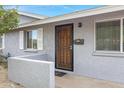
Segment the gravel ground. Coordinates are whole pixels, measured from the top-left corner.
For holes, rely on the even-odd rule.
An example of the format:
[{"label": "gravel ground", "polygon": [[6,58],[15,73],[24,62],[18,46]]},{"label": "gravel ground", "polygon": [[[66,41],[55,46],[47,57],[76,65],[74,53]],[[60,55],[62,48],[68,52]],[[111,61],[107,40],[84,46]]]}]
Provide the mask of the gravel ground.
[{"label": "gravel ground", "polygon": [[0,66],[0,88],[24,88],[22,86],[18,84],[8,80],[7,71],[7,69],[4,69],[4,68]]}]

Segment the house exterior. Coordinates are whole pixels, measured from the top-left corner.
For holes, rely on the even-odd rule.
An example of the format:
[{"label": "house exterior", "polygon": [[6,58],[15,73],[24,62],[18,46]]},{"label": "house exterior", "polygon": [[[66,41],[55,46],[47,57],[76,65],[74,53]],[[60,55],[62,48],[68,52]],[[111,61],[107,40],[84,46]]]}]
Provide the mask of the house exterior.
[{"label": "house exterior", "polygon": [[44,19],[33,18],[29,19],[34,22],[30,22],[26,23],[20,25],[16,31],[5,34],[3,42],[4,42],[3,53],[6,54],[9,52],[12,56],[28,55],[41,54],[48,54],[52,61],[54,61],[56,66],[56,70],[61,71],[68,73],[81,75],[95,78],[113,81],[124,83],[124,28],[124,6],[105,6],[99,8],[76,12],[59,16],[53,17],[44,18]]},{"label": "house exterior", "polygon": [[[18,40],[23,40],[22,39],[22,36],[21,39],[20,38],[21,33],[24,33],[20,31],[21,32],[16,31],[18,32],[15,31],[14,32],[5,34],[3,36],[3,40],[1,37],[1,41],[2,45],[1,43],[1,49],[6,56],[9,52],[11,55],[12,56],[26,55],[33,54],[31,53],[22,51],[22,49],[20,45],[21,41]],[[47,16],[40,15],[24,12],[17,12],[19,13],[19,17],[20,21],[19,20],[19,25],[21,25],[24,24],[22,25],[36,21],[41,20],[45,18],[47,18]],[[15,42],[13,45],[12,42]],[[10,45],[12,46],[7,46]],[[11,37],[11,41],[10,39]]]}]

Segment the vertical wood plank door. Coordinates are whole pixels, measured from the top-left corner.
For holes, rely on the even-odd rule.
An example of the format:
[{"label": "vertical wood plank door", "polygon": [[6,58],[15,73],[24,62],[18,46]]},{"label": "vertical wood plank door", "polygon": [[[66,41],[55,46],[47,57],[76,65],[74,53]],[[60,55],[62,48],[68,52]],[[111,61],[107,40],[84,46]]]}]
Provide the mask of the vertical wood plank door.
[{"label": "vertical wood plank door", "polygon": [[56,29],[55,34],[56,39],[55,41],[56,45],[55,43],[56,50],[55,48],[56,51],[55,60],[56,61],[55,65],[57,69],[61,69],[66,70],[73,71],[73,24],[66,24],[68,25],[64,25],[56,26],[55,29]]}]

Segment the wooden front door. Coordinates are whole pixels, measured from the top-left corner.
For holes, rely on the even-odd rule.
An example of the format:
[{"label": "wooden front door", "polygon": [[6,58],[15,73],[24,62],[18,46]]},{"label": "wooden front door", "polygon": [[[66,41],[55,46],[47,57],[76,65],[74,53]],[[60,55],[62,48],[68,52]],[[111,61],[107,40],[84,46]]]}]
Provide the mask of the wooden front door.
[{"label": "wooden front door", "polygon": [[54,50],[56,50],[55,61],[55,65],[57,69],[61,69],[66,70],[73,71],[73,24],[68,24],[66,25],[56,26],[55,29],[56,30],[55,33],[55,37],[56,37],[55,41],[55,45],[56,49]]}]

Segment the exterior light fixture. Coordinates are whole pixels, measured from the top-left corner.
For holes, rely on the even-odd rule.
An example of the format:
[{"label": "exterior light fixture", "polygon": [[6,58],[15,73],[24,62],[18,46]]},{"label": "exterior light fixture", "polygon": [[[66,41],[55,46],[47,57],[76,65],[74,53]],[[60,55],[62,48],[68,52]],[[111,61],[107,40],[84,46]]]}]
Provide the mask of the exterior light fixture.
[{"label": "exterior light fixture", "polygon": [[78,24],[78,27],[82,27],[82,23],[80,21]]}]

